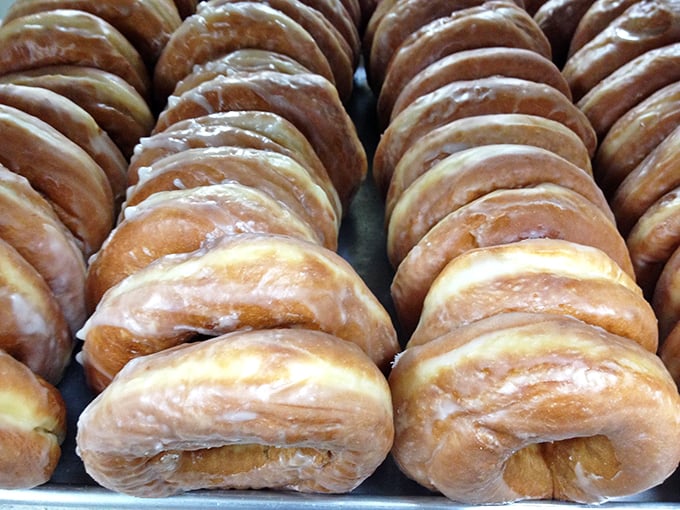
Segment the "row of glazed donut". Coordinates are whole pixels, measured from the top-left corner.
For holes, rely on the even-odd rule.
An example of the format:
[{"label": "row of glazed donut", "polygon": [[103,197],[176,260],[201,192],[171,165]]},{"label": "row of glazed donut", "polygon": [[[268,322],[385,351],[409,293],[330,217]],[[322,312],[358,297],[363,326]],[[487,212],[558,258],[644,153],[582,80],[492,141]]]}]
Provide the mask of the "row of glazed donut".
[{"label": "row of glazed donut", "polygon": [[[93,480],[112,490],[143,497],[165,496],[202,488],[273,488],[312,492],[348,492],[365,480],[385,460],[394,440],[390,391],[384,373],[400,347],[390,317],[353,268],[336,253],[340,223],[367,171],[366,155],[340,96],[349,97],[356,53],[325,54],[316,41],[338,31],[313,6],[343,7],[344,2],[206,2],[173,33],[156,66],[156,90],[169,95],[150,135],[139,140],[128,168],[129,186],[118,223],[90,263],[87,278],[88,307],[93,312],[78,335],[84,342],[80,357],[89,385],[99,394],[78,418],[77,451]],[[312,36],[302,25],[311,21],[325,31]]]},{"label": "row of glazed donut", "polygon": [[[87,8],[88,2],[18,1],[12,5],[0,27],[0,132],[4,142],[0,151],[1,227],[3,327],[0,361],[2,376],[3,412],[0,439],[3,453],[0,465],[0,486],[4,488],[29,488],[48,481],[57,465],[66,431],[66,405],[56,387],[71,361],[75,332],[83,325],[87,314],[85,299],[86,261],[99,247],[113,225],[116,203],[125,191],[126,151],[131,146],[120,133],[145,133],[152,125],[149,107],[140,94],[148,83],[147,70],[140,62],[138,50],[143,52],[149,66],[171,31],[181,22],[175,5],[165,2],[92,3],[90,13],[75,9]],[[138,129],[128,129],[134,115],[127,112],[141,112],[142,123]],[[127,31],[123,36],[114,25]]]},{"label": "row of glazed donut", "polygon": [[[680,253],[680,167],[678,163],[678,141],[680,137],[680,114],[677,106],[680,89],[680,35],[678,28],[680,8],[675,2],[661,1],[616,2],[596,0],[576,9],[572,17],[573,27],[560,37],[569,42],[564,73],[575,94],[578,106],[590,120],[601,141],[593,162],[595,178],[607,196],[619,228],[628,245],[638,282],[659,318],[660,354],[676,381],[680,382]],[[536,13],[546,19],[559,15],[554,2],[547,2]]]},{"label": "row of glazed donut", "polygon": [[551,44],[538,24],[522,6],[508,2],[453,2],[412,0],[383,1],[369,22],[366,36],[369,76],[378,96],[378,114],[386,125],[373,159],[374,179],[386,197],[387,252],[396,271],[391,291],[400,320],[411,339],[389,375],[395,414],[394,458],[404,473],[424,486],[464,503],[493,503],[527,499],[558,499],[593,502],[642,491],[663,482],[680,462],[680,399],[675,384],[657,354],[658,336],[655,314],[636,283],[632,261],[610,206],[594,178],[591,159],[597,152],[597,135],[585,114],[572,102],[572,87],[552,59]]}]

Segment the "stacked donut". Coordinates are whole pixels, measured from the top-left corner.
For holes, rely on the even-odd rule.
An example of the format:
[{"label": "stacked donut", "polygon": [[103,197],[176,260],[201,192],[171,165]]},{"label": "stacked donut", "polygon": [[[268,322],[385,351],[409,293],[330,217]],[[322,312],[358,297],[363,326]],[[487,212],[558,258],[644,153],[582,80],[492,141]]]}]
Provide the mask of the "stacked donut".
[{"label": "stacked donut", "polygon": [[552,59],[551,43],[535,19],[520,5],[502,1],[383,0],[370,20],[365,37],[368,77],[378,97],[378,115],[384,128],[373,159],[374,179],[386,198],[387,255],[396,270],[391,291],[399,319],[410,340],[389,374],[395,417],[394,458],[404,473],[422,485],[464,503],[495,503],[526,499],[556,499],[593,503],[642,491],[660,483],[674,471],[680,459],[680,397],[670,375],[656,354],[658,335],[655,314],[635,280],[634,265],[607,198],[597,184],[591,162],[597,151],[597,135],[586,115],[572,101],[578,90]]},{"label": "stacked donut", "polygon": [[86,320],[85,286],[87,258],[97,251],[112,227],[117,206],[124,196],[130,136],[145,134],[152,126],[149,72],[167,39],[181,21],[174,5],[167,2],[16,1],[0,25],[0,133],[4,141],[0,150],[0,256],[3,270],[0,287],[4,318],[0,354],[2,409],[0,433],[3,455],[0,464],[0,488],[29,488],[48,481],[59,461],[66,427],[66,408],[57,386],[71,360],[75,333]]},{"label": "stacked donut", "polygon": [[105,488],[142,497],[158,497],[201,488],[275,488],[311,492],[346,492],[355,488],[381,464],[392,446],[393,433],[391,394],[384,374],[399,348],[390,316],[355,271],[337,252],[339,225],[367,171],[366,155],[343,103],[352,92],[354,70],[359,57],[360,6],[359,2],[243,1],[206,1],[173,32],[154,67],[153,95],[161,110],[150,134],[135,146],[127,172],[128,187],[118,222],[89,264],[86,283],[89,318],[77,336],[85,341],[80,356],[89,385],[99,394],[78,418],[77,451],[88,473]]},{"label": "stacked donut", "polygon": [[[678,265],[680,242],[680,169],[677,164],[680,117],[678,113],[680,38],[680,8],[676,3],[664,1],[614,2],[597,0],[582,5],[570,31],[563,34],[565,53],[564,75],[569,82],[579,108],[587,115],[601,142],[593,163],[595,178],[605,193],[630,251],[638,283],[651,303],[659,319],[660,354],[676,381],[680,383],[679,341],[680,298]],[[551,12],[548,2],[537,11]]]}]

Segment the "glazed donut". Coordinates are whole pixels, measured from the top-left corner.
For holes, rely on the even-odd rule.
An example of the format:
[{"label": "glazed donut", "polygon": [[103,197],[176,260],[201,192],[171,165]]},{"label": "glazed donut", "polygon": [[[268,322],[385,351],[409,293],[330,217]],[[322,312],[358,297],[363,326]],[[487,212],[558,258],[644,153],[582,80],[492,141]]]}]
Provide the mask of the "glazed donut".
[{"label": "glazed donut", "polygon": [[[104,172],[89,156],[85,151],[48,124],[33,116],[11,107],[0,105],[0,129],[3,135],[3,143],[0,149],[0,163],[10,170],[26,177],[33,187],[47,198],[61,220],[77,238],[86,257],[98,249],[113,225],[113,199],[110,185]],[[25,147],[32,147],[29,152]]]},{"label": "glazed donut", "polygon": [[101,248],[89,261],[86,292],[89,311],[92,312],[106,290],[161,256],[173,253],[186,253],[199,249],[203,243],[222,235],[230,235],[248,232],[257,232],[287,235],[318,244],[318,238],[311,226],[288,207],[260,190],[235,183],[225,183],[183,190],[157,192],[135,206],[125,208],[123,219],[111,233]]},{"label": "glazed donut", "polygon": [[0,74],[7,74],[55,65],[73,65],[98,68],[118,76],[134,87],[137,92],[147,100],[150,96],[150,78],[144,63],[136,50],[126,38],[106,21],[95,15],[83,11],[64,9],[58,9],[28,15],[12,20],[0,27]]},{"label": "glazed donut", "polygon": [[51,477],[61,456],[61,446],[66,434],[66,407],[62,397],[57,389],[35,374],[26,366],[0,349],[0,395],[2,395],[3,405],[0,415],[0,448],[3,453],[0,457],[0,489],[29,489],[47,482]]},{"label": "glazed donut", "polygon": [[599,137],[603,139],[613,124],[629,110],[658,90],[680,80],[680,43],[677,43],[648,51],[620,67],[592,88],[578,103],[578,107],[585,113]]},{"label": "glazed donut", "polygon": [[666,338],[660,352],[660,356],[671,375],[677,384],[680,384],[680,353],[677,351],[680,346],[680,322],[677,322]]},{"label": "glazed donut", "polygon": [[140,168],[147,167],[164,157],[194,148],[229,146],[265,150],[278,153],[293,159],[312,174],[316,182],[327,195],[338,217],[342,217],[342,205],[325,168],[307,140],[292,123],[277,115],[267,112],[242,111],[216,113],[193,119],[189,119],[174,124],[163,131],[141,139],[135,150],[128,169],[128,184],[133,185],[138,182],[138,172]]},{"label": "glazed donut", "polygon": [[643,214],[667,193],[680,186],[680,163],[678,159],[678,144],[680,144],[680,128],[675,128],[633,171],[628,174],[614,194],[611,200],[611,205],[621,232],[626,236]]},{"label": "glazed donut", "polygon": [[5,241],[0,239],[0,319],[0,350],[4,351],[24,364],[34,372],[52,384],[56,384],[61,378],[71,358],[73,343],[70,331],[57,301],[42,277],[14,248]]},{"label": "glazed donut", "polygon": [[209,0],[199,5],[199,13],[206,9],[216,8],[228,4],[236,4],[244,2],[254,2],[266,5],[288,16],[310,34],[329,63],[333,76],[333,80],[341,97],[345,100],[349,100],[353,88],[354,66],[355,56],[340,34],[335,29],[333,25],[317,10],[298,0]]},{"label": "glazed donut", "polygon": [[419,73],[438,60],[459,51],[483,47],[509,46],[533,51],[547,58],[551,56],[550,45],[544,34],[523,8],[506,1],[489,1],[477,6],[457,11],[445,18],[440,18],[412,33],[399,48],[390,61],[381,90],[391,91],[396,95]]},{"label": "glazed donut", "polygon": [[341,2],[350,16],[354,23],[356,27],[360,27],[362,22],[362,12],[360,2],[362,0],[341,0]]},{"label": "glazed donut", "polygon": [[0,166],[0,238],[9,244],[29,263],[36,269],[50,289],[67,321],[70,331],[74,333],[82,326],[86,318],[84,294],[86,269],[85,260],[74,237],[61,222],[50,205],[38,192],[33,189],[25,178]]},{"label": "glazed donut", "polygon": [[327,196],[311,174],[289,157],[264,150],[228,147],[189,149],[164,158],[143,170],[138,183],[129,189],[125,207],[136,205],[154,193],[176,189],[186,189],[224,182],[235,182],[257,188],[285,204],[309,224],[314,230],[319,243],[332,250],[337,249],[340,220]]},{"label": "glazed donut", "polygon": [[574,191],[555,184],[540,184],[535,186],[516,189],[502,189],[491,192],[448,214],[431,229],[427,233],[406,256],[397,269],[391,284],[391,293],[399,321],[404,330],[411,333],[417,324],[425,297],[435,279],[449,261],[471,249],[509,243],[532,238],[546,238],[561,239],[597,248],[603,251],[622,268],[631,268],[630,255],[623,239],[610,218],[586,198]]},{"label": "glazed donut", "polygon": [[351,50],[353,57],[354,55],[353,65],[358,66],[362,48],[359,30],[360,27],[356,25],[353,18],[341,0],[300,0],[306,5],[318,11],[331,23],[344,39]]},{"label": "glazed donut", "polygon": [[296,126],[309,141],[325,167],[338,193],[345,212],[361,183],[366,177],[368,168],[366,154],[355,127],[332,84],[321,76],[313,74],[288,75],[272,72],[251,73],[246,77],[219,76],[179,96],[170,98],[168,106],[159,116],[154,131],[159,132],[179,121],[217,112],[234,110],[249,111],[267,111],[282,116]]},{"label": "glazed donut", "polygon": [[659,320],[659,338],[663,342],[680,318],[680,248],[676,247],[674,251],[665,263],[662,271],[657,280],[652,299],[652,306]]},{"label": "glazed donut", "polygon": [[129,360],[185,342],[197,334],[217,335],[239,329],[258,329],[289,327],[321,330],[359,345],[377,365],[384,369],[400,348],[389,315],[350,265],[336,253],[314,244],[284,236],[261,234],[242,234],[222,237],[194,252],[162,257],[128,277],[105,293],[96,310],[77,335],[84,340],[82,358],[88,382],[95,391],[103,389]]},{"label": "glazed donut", "polygon": [[427,344],[407,349],[398,359],[389,377],[395,416],[395,441],[392,453],[401,471],[422,485],[463,503],[505,503],[522,499],[551,499],[591,503],[638,493],[661,483],[676,469],[680,455],[680,402],[677,389],[658,357],[629,340],[588,325],[569,316],[542,314],[501,314],[458,328]]},{"label": "glazed donut", "polygon": [[560,69],[567,59],[572,38],[581,19],[593,4],[593,0],[549,0],[542,3],[533,16],[536,23],[547,37],[552,50],[552,59]]},{"label": "glazed donut", "polygon": [[680,81],[660,89],[630,110],[617,120],[599,146],[593,165],[595,175],[598,182],[607,196],[611,196],[628,175],[665,139],[676,129],[680,120]]},{"label": "glazed donut", "polygon": [[433,130],[425,135],[405,152],[394,169],[386,197],[385,216],[388,221],[396,203],[406,189],[419,177],[428,171],[437,163],[453,153],[470,148],[484,145],[503,144],[534,145],[555,153],[592,175],[591,161],[587,150],[578,136],[561,123],[540,116],[520,114],[497,114],[474,116],[456,120]]},{"label": "glazed donut", "polygon": [[88,473],[103,486],[122,493],[145,497],[160,497],[203,488],[263,489],[270,488],[308,492],[342,493],[351,491],[376,470],[390,452],[394,434],[390,391],[384,376],[358,347],[325,333],[300,329],[276,329],[260,331],[239,332],[146,356],[128,364],[107,389],[85,409],[78,420],[77,451]]},{"label": "glazed donut", "polygon": [[54,66],[4,76],[0,76],[0,83],[12,83],[49,89],[71,100],[91,115],[96,122],[111,138],[123,154],[125,158],[129,158],[136,144],[140,138],[149,134],[155,122],[153,114],[144,99],[127,82],[115,75],[99,69],[75,66]]},{"label": "glazed donut", "polygon": [[240,48],[252,48],[268,50],[284,54],[296,60],[312,72],[317,73],[334,83],[333,73],[328,61],[310,34],[295,21],[285,14],[266,5],[253,2],[240,2],[233,4],[227,4],[213,8],[200,9],[196,14],[186,19],[171,37],[159,59],[154,72],[154,83],[157,99],[161,102],[171,94],[179,81],[191,73],[193,67]]},{"label": "glazed donut", "polygon": [[513,77],[546,84],[554,87],[570,99],[571,95],[568,85],[553,62],[535,51],[521,48],[507,47],[485,47],[458,51],[438,60],[415,75],[401,90],[385,87],[381,91],[377,104],[379,118],[386,120],[390,118],[393,108],[400,112],[419,97],[433,91],[454,81],[464,81],[495,76]]},{"label": "glazed donut", "polygon": [[571,89],[575,101],[579,101],[585,94],[607,76],[634,58],[650,50],[680,41],[680,13],[671,0],[645,0],[635,3],[613,21],[593,39],[569,57],[562,71]]},{"label": "glazed donut", "polygon": [[395,269],[410,250],[434,225],[448,214],[477,198],[496,189],[525,187],[550,182],[572,189],[588,199],[613,220],[613,216],[604,196],[591,177],[581,169],[553,153],[542,148],[523,145],[499,144],[476,147],[455,153],[439,162],[417,180],[404,192],[394,208],[387,227],[387,253],[390,261]]},{"label": "glazed donut", "polygon": [[456,328],[487,317],[508,312],[520,312],[565,314],[614,334],[634,341],[654,354],[658,345],[658,333],[656,315],[632,277],[604,252],[597,248],[559,239],[537,238],[469,250],[448,262],[433,282],[424,301],[419,323],[406,347],[426,343]]},{"label": "glazed donut", "polygon": [[665,263],[680,244],[680,185],[677,188],[667,193],[645,211],[630,232],[626,240],[634,266],[637,282],[650,297]]},{"label": "glazed donut", "polygon": [[419,98],[400,113],[393,112],[393,119],[378,143],[373,160],[373,177],[380,190],[386,192],[395,167],[405,152],[427,133],[442,125],[458,119],[481,115],[511,113],[520,113],[540,116],[560,122],[573,131],[582,139],[590,155],[594,154],[597,143],[596,136],[584,114],[565,96],[553,87],[515,78],[503,77],[491,77],[451,83]]},{"label": "glazed donut", "polygon": [[144,0],[140,1],[126,0],[113,0],[93,2],[89,0],[15,0],[7,11],[1,23],[5,24],[14,19],[31,14],[58,9],[67,9],[85,11],[100,17],[116,29],[132,44],[144,61],[148,69],[152,69],[162,50],[172,33],[179,27],[181,20],[173,3],[169,0]]},{"label": "glazed donut", "polygon": [[16,108],[36,117],[49,124],[83,149],[105,172],[112,190],[116,203],[120,203],[125,192],[126,184],[127,163],[122,153],[107,134],[84,109],[62,95],[47,89],[13,84],[0,84],[0,104]]},{"label": "glazed donut", "polygon": [[608,25],[625,12],[628,8],[639,0],[590,0],[588,8],[577,21],[578,25],[573,33],[571,38],[568,42],[569,48],[569,55],[573,54],[607,28]]}]

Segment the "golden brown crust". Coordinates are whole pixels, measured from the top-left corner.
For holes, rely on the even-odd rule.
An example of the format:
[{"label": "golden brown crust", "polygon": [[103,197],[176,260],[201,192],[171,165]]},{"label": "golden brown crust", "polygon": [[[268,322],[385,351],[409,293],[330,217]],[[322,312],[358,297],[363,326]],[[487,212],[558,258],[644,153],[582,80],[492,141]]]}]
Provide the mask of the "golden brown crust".
[{"label": "golden brown crust", "polygon": [[[654,309],[657,314],[659,322],[660,340],[662,344],[680,319],[680,249],[676,248],[666,262],[662,271],[657,281],[653,296],[651,301]],[[678,373],[674,372],[674,376],[677,380]]]},{"label": "golden brown crust", "polygon": [[651,296],[660,274],[666,263],[680,243],[680,185],[673,190],[668,192],[646,210],[629,233],[626,240],[634,266],[637,280],[647,296]]},{"label": "golden brown crust", "polygon": [[115,201],[118,205],[124,195],[127,184],[127,162],[121,152],[108,135],[85,110],[64,96],[48,89],[7,83],[0,85],[0,104],[13,107],[39,118],[59,131],[86,151],[105,173],[111,186]]},{"label": "golden brown crust", "polygon": [[311,243],[277,235],[243,234],[236,236],[224,236],[194,252],[163,257],[125,279],[105,294],[98,307],[77,336],[85,341],[82,353],[89,384],[96,390],[102,390],[130,359],[180,344],[199,333],[215,335],[239,329],[264,329],[280,327],[306,328],[324,331],[359,345],[377,365],[385,369],[399,348],[390,317],[352,267],[336,253]]},{"label": "golden brown crust", "polygon": [[611,334],[570,317],[541,314],[503,314],[454,330],[437,340],[405,351],[389,375],[395,410],[395,460],[408,476],[456,501],[471,503],[498,503],[526,499],[558,499],[592,503],[643,491],[661,483],[675,470],[680,454],[680,404],[676,387],[658,358],[629,340]]},{"label": "golden brown crust", "polygon": [[118,76],[131,85],[144,98],[150,98],[150,76],[139,54],[127,39],[111,25],[98,16],[83,11],[64,9],[58,9],[28,15],[15,19],[0,27],[0,75],[25,71],[53,65],[73,65],[98,68]]},{"label": "golden brown crust", "polygon": [[453,153],[473,147],[502,143],[537,146],[555,153],[582,169],[587,173],[592,174],[591,161],[587,150],[579,137],[561,123],[535,115],[513,114],[497,114],[495,115],[483,115],[459,119],[435,129],[425,135],[405,152],[396,166],[387,192],[385,217],[388,220],[398,199],[413,182],[440,161]]},{"label": "golden brown crust", "polygon": [[35,70],[0,76],[0,83],[11,83],[46,88],[62,95],[77,104],[92,116],[97,123],[111,138],[126,158],[129,158],[136,144],[140,138],[149,134],[154,124],[154,117],[146,102],[129,84],[116,75],[98,69],[75,66],[50,66]]},{"label": "golden brown crust", "polygon": [[650,50],[623,65],[596,85],[578,102],[578,106],[587,116],[600,139],[604,138],[614,123],[628,111],[660,89],[680,80],[680,42],[666,46]]},{"label": "golden brown crust", "polygon": [[680,41],[680,14],[673,0],[649,0],[635,3],[611,23],[593,39],[572,55],[567,61],[562,72],[570,85],[575,102],[579,100],[604,78],[631,60],[649,50]]},{"label": "golden brown crust", "polygon": [[387,251],[391,264],[396,268],[407,254],[430,229],[445,216],[475,199],[497,189],[520,188],[548,182],[566,187],[583,195],[613,220],[613,216],[601,191],[590,176],[581,169],[553,153],[541,148],[522,145],[501,144],[476,147],[455,153],[439,162],[417,180],[404,192],[394,208],[388,225],[387,240]]},{"label": "golden brown crust", "polygon": [[678,385],[680,382],[680,322],[676,322],[674,327],[670,331],[666,337],[660,351],[660,355],[662,360],[675,381]]},{"label": "golden brown crust", "polygon": [[551,184],[541,184],[528,188],[499,190],[486,194],[446,216],[431,229],[406,256],[397,269],[391,285],[391,293],[401,327],[410,334],[417,324],[425,297],[434,280],[450,260],[471,249],[509,243],[532,238],[545,238],[562,239],[598,248],[607,254],[624,269],[632,266],[626,245],[612,220],[583,196],[564,187]]},{"label": "golden brown crust", "polygon": [[194,65],[203,63],[239,48],[257,48],[282,53],[298,61],[312,72],[318,73],[333,82],[333,75],[328,61],[308,32],[288,16],[268,6],[252,2],[232,3],[213,8],[200,9],[196,14],[186,19],[173,34],[160,57],[154,72],[154,83],[157,99],[162,103],[173,91],[176,84],[183,78],[190,74]]},{"label": "golden brown crust", "polygon": [[680,129],[676,128],[673,132],[666,137],[634,170],[630,172],[617,189],[611,200],[611,206],[622,234],[627,235],[631,229],[653,204],[659,200],[665,195],[680,186],[680,161],[678,161],[678,145],[680,141]]},{"label": "golden brown crust", "polygon": [[[338,493],[349,492],[370,476],[386,457],[394,439],[390,390],[383,375],[359,348],[328,334],[301,329],[281,329],[235,333],[151,355],[129,364],[114,381],[79,417],[76,449],[88,471],[100,484],[113,490],[142,497],[159,497],[202,488],[273,488],[310,492]],[[172,420],[172,433],[162,424]]]},{"label": "golden brown crust", "polygon": [[418,99],[395,117],[380,139],[373,160],[373,175],[379,189],[386,192],[395,166],[408,148],[423,136],[437,127],[457,119],[480,115],[507,113],[520,113],[541,116],[560,122],[575,132],[584,142],[590,154],[594,154],[597,142],[595,134],[586,117],[576,106],[557,90],[549,86],[515,78],[501,77],[491,77],[468,81],[454,82]]},{"label": "golden brown crust", "polygon": [[607,196],[611,197],[627,176],[651,154],[659,144],[675,130],[680,120],[680,81],[660,89],[619,118],[600,145],[593,163],[593,167],[596,179]]},{"label": "golden brown crust", "polygon": [[71,358],[73,342],[69,329],[58,303],[40,274],[7,242],[0,239],[0,348],[27,366],[34,372],[53,384],[59,382]]},{"label": "golden brown crust", "polygon": [[111,233],[99,251],[90,259],[87,276],[87,301],[90,312],[94,311],[104,292],[124,278],[144,267],[156,259],[168,254],[192,252],[220,235],[232,235],[247,232],[259,232],[286,235],[315,243],[319,242],[316,234],[310,225],[286,205],[257,189],[233,183],[224,183],[185,190],[178,190],[155,193],[136,206],[126,208],[122,220]]},{"label": "golden brown crust", "polygon": [[366,154],[353,123],[331,83],[319,75],[310,74],[287,75],[274,72],[261,72],[242,77],[219,76],[171,100],[169,106],[160,114],[154,132],[161,131],[179,121],[217,112],[237,110],[271,112],[282,116],[298,128],[309,141],[324,165],[338,193],[345,212],[367,173],[367,163]]},{"label": "golden brown crust", "polygon": [[7,23],[13,19],[31,14],[57,9],[70,9],[88,12],[101,18],[117,29],[135,48],[143,59],[148,69],[152,69],[162,50],[172,33],[179,27],[181,20],[176,9],[170,0],[107,0],[94,2],[87,0],[15,0],[1,22]]},{"label": "golden brown crust", "polygon": [[74,333],[82,326],[86,318],[84,295],[86,267],[84,257],[74,237],[61,222],[48,202],[37,192],[33,189],[25,178],[0,166],[0,237],[14,248],[29,263],[36,269],[50,289],[58,303],[68,323],[70,331]]},{"label": "golden brown crust", "polygon": [[550,45],[544,34],[525,10],[513,3],[502,1],[489,1],[475,7],[471,7],[454,12],[448,17],[435,20],[409,35],[390,61],[381,89],[400,91],[421,71],[438,60],[453,53],[464,50],[483,47],[507,46],[521,48],[537,52],[547,58],[551,56]]},{"label": "golden brown crust", "polygon": [[187,189],[224,182],[235,182],[261,190],[284,204],[295,212],[314,229],[319,243],[333,250],[337,249],[340,220],[327,196],[311,174],[289,157],[263,150],[228,147],[190,149],[168,156],[145,168],[138,183],[129,189],[128,198],[123,206],[128,207],[139,203],[154,193],[176,189]]},{"label": "golden brown crust", "polygon": [[[320,12],[326,19],[328,19],[345,40],[351,50],[353,58],[352,60],[355,67],[359,65],[359,59],[361,55],[361,39],[359,33],[360,28],[355,24],[351,15],[341,0],[300,0],[305,4]],[[362,11],[362,20],[364,15]]]},{"label": "golden brown crust", "polygon": [[497,314],[519,312],[564,314],[617,335],[634,341],[654,354],[658,345],[657,317],[632,277],[626,273],[604,252],[596,248],[560,239],[535,238],[469,250],[448,262],[433,282],[424,301],[419,323],[409,341],[407,347],[426,343],[456,328]]},{"label": "golden brown crust", "polygon": [[454,81],[463,81],[494,76],[505,76],[523,79],[552,86],[571,99],[571,92],[559,69],[547,58],[534,51],[522,48],[498,47],[491,47],[457,51],[438,60],[418,73],[401,89],[383,87],[378,100],[378,116],[385,121],[391,117],[393,110],[397,114],[416,99]]},{"label": "golden brown crust", "polygon": [[[113,199],[110,185],[103,171],[86,152],[58,131],[39,119],[14,108],[0,105],[0,125],[3,135],[3,143],[0,149],[0,162],[10,170],[26,177],[33,187],[47,198],[61,220],[80,242],[86,258],[97,250],[112,227],[113,221]],[[31,151],[26,151],[24,147],[31,147]]]},{"label": "golden brown crust", "polygon": [[638,0],[595,0],[590,2],[590,6],[578,21],[578,24],[569,43],[569,55],[573,54],[607,28],[607,26]]},{"label": "golden brown crust", "polygon": [[33,488],[48,481],[55,470],[61,454],[61,446],[66,434],[66,406],[59,391],[0,349],[0,393],[3,403],[0,419],[0,447],[3,453],[0,457],[0,488],[8,489]]}]

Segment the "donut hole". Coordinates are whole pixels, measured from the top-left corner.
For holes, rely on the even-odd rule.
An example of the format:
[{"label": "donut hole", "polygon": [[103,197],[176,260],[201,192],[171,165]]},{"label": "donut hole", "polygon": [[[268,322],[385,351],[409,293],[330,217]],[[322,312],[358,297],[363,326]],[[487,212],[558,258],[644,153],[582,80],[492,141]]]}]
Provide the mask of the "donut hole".
[{"label": "donut hole", "polygon": [[515,491],[534,499],[573,499],[575,494],[584,497],[585,493],[579,488],[587,478],[611,480],[621,471],[622,467],[611,442],[605,435],[595,435],[588,437],[579,437],[550,442],[530,444],[514,453],[507,461],[503,474],[504,481]]}]

